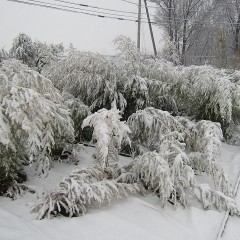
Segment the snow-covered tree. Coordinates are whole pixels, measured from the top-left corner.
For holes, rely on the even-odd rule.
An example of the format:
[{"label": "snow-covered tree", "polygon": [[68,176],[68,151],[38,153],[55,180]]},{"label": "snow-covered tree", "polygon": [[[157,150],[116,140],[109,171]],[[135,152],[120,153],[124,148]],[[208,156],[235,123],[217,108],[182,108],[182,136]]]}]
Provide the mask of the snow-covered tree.
[{"label": "snow-covered tree", "polygon": [[[213,206],[220,209],[224,207],[234,213],[239,215],[240,208],[232,197],[232,188],[224,171],[219,160],[222,132],[219,124],[208,121],[201,121],[197,123],[192,122],[185,118],[173,117],[167,112],[151,108],[147,108],[132,115],[128,120],[128,124],[132,132],[133,145],[138,145],[138,154],[133,163],[126,167],[127,171],[120,179],[130,182],[143,181],[146,188],[150,189],[159,195],[161,200],[163,207],[168,199],[176,205],[177,201],[186,206],[189,193],[194,196],[203,203],[204,209]],[[212,190],[207,184],[199,184],[196,174],[208,174],[213,181],[215,186]]]},{"label": "snow-covered tree", "polygon": [[54,62],[56,62],[60,60],[63,56],[64,50],[64,48],[62,44],[49,44],[43,43],[39,41],[36,41],[33,43],[34,47],[34,55],[35,67],[38,72],[41,72],[44,66],[49,65]]},{"label": "snow-covered tree", "polygon": [[1,63],[4,59],[5,60],[9,59],[9,53],[4,49],[0,49],[0,61]]},{"label": "snow-covered tree", "polygon": [[165,34],[163,37],[163,48],[160,52],[160,57],[175,64],[175,65],[179,65],[180,63],[180,58],[176,47],[172,41],[170,39],[169,35]]},{"label": "snow-covered tree", "polygon": [[114,39],[114,43],[116,47],[117,48],[115,49],[119,51],[119,58],[120,64],[124,65],[123,69],[126,75],[127,73],[128,77],[131,73],[132,77],[134,77],[139,76],[140,66],[141,55],[135,44],[129,37],[122,35],[121,35]]},{"label": "snow-covered tree", "polygon": [[200,119],[209,120],[221,123],[222,128],[225,134],[226,130],[233,122],[238,123],[238,96],[236,84],[232,80],[232,75],[226,71],[217,69],[210,66],[203,66],[199,67],[195,66],[185,67],[176,67],[169,63],[161,60],[145,60],[142,69],[142,76],[147,79],[148,91],[150,106],[171,112],[176,115],[181,115],[190,116],[196,119]]},{"label": "snow-covered tree", "polygon": [[97,159],[103,167],[113,163],[118,160],[118,151],[121,146],[121,143],[124,141],[130,144],[130,140],[128,135],[130,131],[129,127],[122,121],[120,121],[121,115],[120,117],[118,109],[105,110],[107,109],[102,109],[97,112],[89,116],[83,121],[82,128],[87,127],[85,126],[90,126],[94,128],[93,133],[93,137],[97,142],[96,155]]},{"label": "snow-covered tree", "polygon": [[175,144],[175,149],[183,150],[186,148],[191,152],[188,157],[189,158],[188,165],[201,173],[204,172],[210,175],[213,179],[217,188],[227,194],[231,194],[231,188],[223,169],[219,161],[221,141],[223,137],[220,124],[202,120],[197,123],[192,122],[185,118],[174,117],[167,112],[166,112],[152,108],[148,108],[137,112],[130,117],[127,123],[132,131],[132,136],[133,146],[135,146],[138,154],[145,153],[142,150],[148,151],[148,149],[153,150],[161,150],[161,154],[165,154],[170,150],[163,147],[166,146],[169,148],[168,143]]},{"label": "snow-covered tree", "polygon": [[23,33],[20,33],[13,41],[12,47],[10,50],[10,56],[21,61],[31,67],[32,67],[35,65],[34,60],[34,45],[32,40],[30,37]]},{"label": "snow-covered tree", "polygon": [[232,90],[233,86],[228,76],[224,71],[220,71],[214,68],[207,66],[201,67],[191,67],[184,69],[184,76],[189,80],[187,81],[191,83],[189,91],[191,91],[191,102],[195,97],[194,101],[195,105],[192,105],[191,110],[190,108],[187,115],[193,115],[200,119],[205,119],[220,122],[223,126],[230,124],[232,117]]},{"label": "snow-covered tree", "polygon": [[119,77],[117,66],[105,57],[98,54],[95,54],[88,52],[70,51],[66,58],[50,66],[43,74],[47,77],[52,80],[53,84],[62,92],[67,92],[71,94],[76,98],[78,98],[92,110],[97,110],[104,107],[104,108],[111,109],[111,107],[117,106],[122,112],[126,105],[126,101],[120,91],[118,91],[118,85],[122,85],[120,81],[118,81]]},{"label": "snow-covered tree", "polygon": [[[42,71],[43,67],[59,60],[63,57],[64,49],[63,45],[61,44],[48,44],[44,42],[38,41],[38,40],[33,42],[31,38],[25,34],[24,33],[20,33],[13,41],[12,47],[10,50],[10,56],[21,61],[25,64],[37,71],[40,72]],[[1,52],[0,54],[0,60],[1,58]]]},{"label": "snow-covered tree", "polygon": [[114,43],[117,51],[119,52],[115,61],[116,61],[120,72],[121,78],[124,88],[123,95],[127,102],[123,117],[127,120],[128,117],[138,109],[142,109],[148,106],[149,96],[148,97],[147,79],[143,78],[140,73],[142,62],[142,57],[134,42],[128,37],[122,35],[115,38]]},{"label": "snow-covered tree", "polygon": [[74,135],[72,122],[69,111],[65,105],[62,97],[58,91],[49,80],[38,73],[30,69],[16,60],[6,60],[1,63],[0,72],[0,150],[1,158],[0,164],[1,172],[1,177],[6,178],[15,179],[19,168],[23,160],[29,162],[36,161],[40,168],[41,172],[45,174],[49,167],[51,149],[57,144],[63,141],[71,141]]}]

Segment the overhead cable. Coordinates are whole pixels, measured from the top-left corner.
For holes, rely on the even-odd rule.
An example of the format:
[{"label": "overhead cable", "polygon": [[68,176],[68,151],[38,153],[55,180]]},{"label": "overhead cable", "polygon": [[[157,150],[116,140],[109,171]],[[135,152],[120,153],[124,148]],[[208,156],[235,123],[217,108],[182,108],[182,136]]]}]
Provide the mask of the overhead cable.
[{"label": "overhead cable", "polygon": [[138,15],[138,13],[137,12],[129,11],[124,11],[115,9],[107,8],[100,7],[96,6],[88,5],[89,4],[84,4],[76,2],[61,0],[54,0],[52,1],[64,3],[66,4],[79,6],[87,8],[90,8],[97,9],[105,11],[116,12],[126,14],[131,14]]},{"label": "overhead cable", "polygon": [[[7,0],[7,1],[24,4],[33,6],[40,7],[48,8],[58,10],[75,13],[98,17],[102,18],[113,19],[124,21],[134,22],[138,22],[138,20],[136,19],[131,19],[127,17],[119,17],[109,16],[109,14],[105,15],[101,14],[96,14],[89,11],[89,12],[82,10],[84,11],[80,11],[76,9],[69,9],[59,5],[55,5],[44,2],[39,1],[35,0]],[[143,23],[147,23],[146,21],[142,21]],[[152,24],[155,24],[153,21]]]}]

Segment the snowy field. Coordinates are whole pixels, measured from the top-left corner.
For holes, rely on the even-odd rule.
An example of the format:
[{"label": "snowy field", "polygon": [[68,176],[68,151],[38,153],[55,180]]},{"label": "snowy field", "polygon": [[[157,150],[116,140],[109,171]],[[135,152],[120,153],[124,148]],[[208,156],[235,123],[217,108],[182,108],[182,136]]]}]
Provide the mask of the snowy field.
[{"label": "snowy field", "polygon": [[[27,183],[37,189],[37,193],[34,194],[28,193],[14,201],[4,197],[0,197],[0,240],[63,240],[67,239],[100,240],[136,240],[210,240],[217,239],[217,235],[224,217],[225,212],[220,212],[216,210],[205,210],[195,200],[191,202],[190,206],[185,209],[179,205],[175,211],[169,202],[165,208],[161,208],[159,200],[156,196],[149,195],[145,197],[130,197],[126,199],[115,201],[109,206],[99,209],[90,209],[85,216],[72,218],[60,217],[51,218],[53,219],[36,220],[36,214],[31,213],[31,208],[37,201],[43,191],[51,191],[61,181],[64,176],[69,174],[75,166],[72,164],[55,162],[50,174],[47,178],[41,179],[34,176],[33,169],[27,169],[30,177]],[[222,159],[223,165],[233,185],[236,181],[240,168],[240,148],[223,144],[222,149]],[[229,218],[223,238],[227,240],[236,240],[240,239],[240,218],[236,216]],[[95,149],[86,146],[82,152],[79,166],[86,166],[94,162],[92,155]],[[120,157],[121,164],[129,163],[129,158]],[[238,196],[240,202],[240,193]]]}]

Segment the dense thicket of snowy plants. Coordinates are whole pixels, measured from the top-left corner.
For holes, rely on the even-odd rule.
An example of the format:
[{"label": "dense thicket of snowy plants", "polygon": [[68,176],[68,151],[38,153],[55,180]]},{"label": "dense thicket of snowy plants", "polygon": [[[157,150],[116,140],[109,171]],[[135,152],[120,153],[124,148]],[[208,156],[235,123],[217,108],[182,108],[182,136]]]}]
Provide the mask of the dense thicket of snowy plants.
[{"label": "dense thicket of snowy plants", "polygon": [[[240,117],[240,75],[238,71],[219,70],[210,66],[192,67],[175,66],[164,59],[148,59],[140,54],[131,40],[123,36],[118,37],[114,42],[120,53],[115,57],[108,57],[88,52],[80,52],[72,48],[66,52],[66,57],[58,57],[63,48],[38,42],[33,43],[29,37],[22,34],[15,39],[11,52],[0,51],[0,174],[0,194],[6,193],[11,196],[22,186],[17,184],[23,180],[22,167],[33,162],[36,166],[36,174],[46,176],[55,155],[62,151],[71,155],[75,164],[79,159],[79,141],[92,138],[96,146],[96,164],[83,169],[75,168],[71,174],[63,179],[56,190],[44,197],[34,210],[38,212],[39,219],[58,213],[69,216],[77,216],[86,212],[87,208],[107,204],[113,199],[125,197],[130,194],[146,195],[151,192],[158,196],[163,207],[169,200],[176,208],[179,203],[186,207],[190,195],[202,203],[204,208],[228,209],[232,214],[240,215],[240,208],[233,198],[232,189],[219,160],[221,141],[225,140],[234,143],[239,143]],[[133,159],[127,166],[118,165],[118,155],[121,150],[130,153]],[[209,182],[201,182],[197,175],[204,174],[209,176]],[[45,59],[40,66],[37,61],[42,53]]]}]

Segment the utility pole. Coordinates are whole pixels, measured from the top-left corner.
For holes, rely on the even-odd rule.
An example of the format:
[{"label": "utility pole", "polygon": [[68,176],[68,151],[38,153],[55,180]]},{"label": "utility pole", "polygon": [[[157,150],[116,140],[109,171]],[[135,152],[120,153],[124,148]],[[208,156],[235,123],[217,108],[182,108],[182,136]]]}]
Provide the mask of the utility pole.
[{"label": "utility pole", "polygon": [[137,47],[140,52],[140,38],[141,24],[141,0],[139,0],[138,9],[138,27],[137,42]]},{"label": "utility pole", "polygon": [[148,1],[144,0],[146,12],[149,26],[150,33],[153,47],[155,57],[157,57],[157,52],[155,42],[153,33],[152,28],[152,27],[151,23],[148,9],[147,2]]}]

